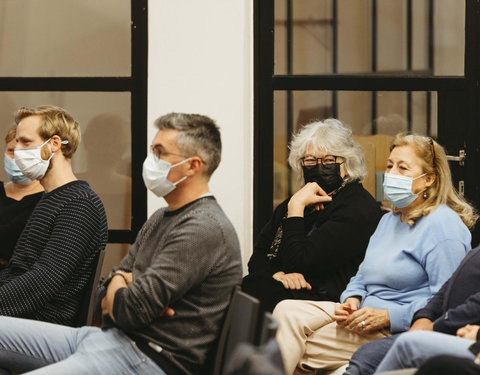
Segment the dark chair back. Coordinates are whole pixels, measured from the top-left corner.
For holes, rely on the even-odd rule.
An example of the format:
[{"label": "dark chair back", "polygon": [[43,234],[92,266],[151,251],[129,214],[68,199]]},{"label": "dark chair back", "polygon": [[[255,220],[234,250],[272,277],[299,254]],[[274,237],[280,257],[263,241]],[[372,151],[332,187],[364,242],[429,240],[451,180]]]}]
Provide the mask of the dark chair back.
[{"label": "dark chair back", "polygon": [[257,299],[243,292],[239,289],[236,289],[233,294],[231,302],[227,312],[218,343],[214,364],[213,375],[220,375],[223,373],[225,364],[228,360],[239,343],[254,343],[260,303]]},{"label": "dark chair back", "polygon": [[259,342],[258,340],[259,345],[262,345],[268,342],[270,339],[275,337],[278,327],[278,321],[274,318],[270,312],[265,312],[264,315],[262,325],[260,332]]},{"label": "dark chair back", "polygon": [[92,325],[93,317],[95,291],[100,279],[101,272],[103,264],[105,254],[105,250],[101,250],[98,255],[96,270],[92,274],[90,278],[89,282],[86,286],[84,296],[82,300],[75,324],[75,326],[79,327],[87,325]]}]

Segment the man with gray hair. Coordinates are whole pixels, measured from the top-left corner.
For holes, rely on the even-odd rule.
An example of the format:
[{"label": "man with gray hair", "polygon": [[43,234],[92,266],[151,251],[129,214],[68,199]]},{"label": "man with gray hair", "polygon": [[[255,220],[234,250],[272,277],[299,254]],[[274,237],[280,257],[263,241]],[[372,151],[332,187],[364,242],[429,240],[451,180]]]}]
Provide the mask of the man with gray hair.
[{"label": "man with gray hair", "polygon": [[212,350],[220,329],[233,287],[240,282],[242,271],[238,240],[233,227],[209,190],[208,183],[210,177],[220,162],[221,144],[219,129],[209,117],[199,115],[172,113],[159,118],[155,123],[159,130],[153,140],[150,153],[144,163],[143,176],[146,186],[157,195],[165,197],[168,207],[157,210],[145,223],[126,256],[97,290],[97,310],[103,314],[102,328],[86,327],[75,329],[39,322],[0,317],[0,369],[21,373],[35,369],[38,374],[126,373],[131,374],[196,374],[204,372],[207,359]]}]

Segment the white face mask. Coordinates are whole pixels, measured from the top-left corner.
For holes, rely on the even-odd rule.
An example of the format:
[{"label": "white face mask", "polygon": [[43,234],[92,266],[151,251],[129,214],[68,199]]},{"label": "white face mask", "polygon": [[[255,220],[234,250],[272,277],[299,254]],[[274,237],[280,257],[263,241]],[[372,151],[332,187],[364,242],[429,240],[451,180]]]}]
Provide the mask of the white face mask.
[{"label": "white face mask", "polygon": [[177,184],[185,180],[188,176],[185,176],[176,182],[173,183],[167,179],[170,169],[182,164],[191,159],[190,157],[178,163],[173,165],[166,161],[156,158],[151,152],[145,160],[143,164],[143,179],[147,188],[159,197],[163,197],[167,195],[175,189]]},{"label": "white face mask", "polygon": [[[54,154],[53,152],[47,161],[41,158],[41,150],[43,146],[49,142],[51,138],[50,138],[41,145],[42,146],[27,148],[17,148],[14,150],[15,162],[25,176],[32,180],[41,180],[45,175],[47,171],[50,161]],[[62,144],[66,144],[69,142],[65,140],[60,142]]]}]

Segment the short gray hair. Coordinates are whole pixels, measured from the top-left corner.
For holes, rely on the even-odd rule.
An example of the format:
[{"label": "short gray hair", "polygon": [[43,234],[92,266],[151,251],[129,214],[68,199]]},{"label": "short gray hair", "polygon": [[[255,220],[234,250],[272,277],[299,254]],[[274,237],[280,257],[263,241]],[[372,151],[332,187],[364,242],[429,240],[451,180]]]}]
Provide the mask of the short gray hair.
[{"label": "short gray hair", "polygon": [[177,146],[182,154],[189,157],[198,156],[202,159],[204,166],[203,173],[209,178],[219,165],[221,158],[221,152],[222,148],[219,128],[212,119],[206,116],[197,114],[176,113],[172,112],[157,119],[154,123],[159,130],[165,130],[170,129],[179,131],[176,140]]},{"label": "short gray hair", "polygon": [[316,151],[323,151],[329,154],[343,157],[345,161],[344,165],[347,174],[346,181],[356,181],[363,182],[367,174],[363,151],[361,147],[352,137],[352,130],[337,119],[325,119],[327,120],[313,122],[303,127],[298,133],[294,135],[289,147],[290,151],[288,161],[294,172],[296,172],[300,182],[303,186],[301,158],[304,157],[309,146],[312,145]]}]

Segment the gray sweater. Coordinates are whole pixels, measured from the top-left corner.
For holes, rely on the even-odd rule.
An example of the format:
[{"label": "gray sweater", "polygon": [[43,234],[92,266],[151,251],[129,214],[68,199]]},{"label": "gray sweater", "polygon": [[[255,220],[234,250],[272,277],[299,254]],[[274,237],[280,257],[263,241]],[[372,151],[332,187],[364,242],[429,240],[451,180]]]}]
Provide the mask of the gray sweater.
[{"label": "gray sweater", "polygon": [[[234,285],[239,284],[242,275],[239,245],[234,228],[212,195],[199,199],[175,211],[163,208],[154,213],[143,226],[129,252],[115,270],[133,271],[133,282],[126,288],[119,289],[115,296],[113,311],[116,326],[125,332],[137,342],[153,342],[162,348],[161,354],[182,373],[192,374],[199,372],[213,349],[214,343],[218,336]],[[168,318],[159,318],[159,314],[167,307],[175,309],[175,316]]]}]

